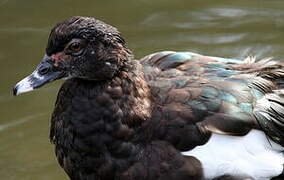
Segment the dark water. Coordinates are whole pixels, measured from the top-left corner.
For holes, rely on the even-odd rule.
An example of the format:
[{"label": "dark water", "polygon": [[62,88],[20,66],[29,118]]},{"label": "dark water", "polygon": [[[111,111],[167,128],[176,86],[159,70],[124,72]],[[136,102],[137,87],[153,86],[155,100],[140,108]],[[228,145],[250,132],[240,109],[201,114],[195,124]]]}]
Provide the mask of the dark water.
[{"label": "dark water", "polygon": [[11,89],[16,82],[32,71],[43,55],[50,28],[56,23],[68,17],[76,15],[95,16],[119,28],[126,39],[130,47],[138,58],[149,53],[161,50],[174,50],[191,51],[212,56],[235,57],[241,58],[247,55],[255,55],[259,57],[273,56],[280,60],[284,58],[284,0],[239,0],[235,1],[223,0],[175,0],[121,0],[73,1],[63,0],[59,1],[53,0],[46,1],[32,0],[0,0],[0,115],[0,179],[11,180],[51,180],[62,180],[67,178],[56,162],[52,147],[48,140],[50,114],[53,108],[60,81],[48,85],[38,91],[20,96],[16,98],[11,96]]}]

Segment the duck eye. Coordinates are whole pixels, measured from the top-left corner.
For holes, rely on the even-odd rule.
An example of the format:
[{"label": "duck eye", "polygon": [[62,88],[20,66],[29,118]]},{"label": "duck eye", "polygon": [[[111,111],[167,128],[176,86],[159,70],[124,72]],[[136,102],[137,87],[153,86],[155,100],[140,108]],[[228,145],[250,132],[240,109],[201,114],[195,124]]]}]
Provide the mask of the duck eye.
[{"label": "duck eye", "polygon": [[72,43],[69,47],[70,50],[74,52],[77,52],[81,50],[82,48],[81,44],[79,42],[76,42]]}]

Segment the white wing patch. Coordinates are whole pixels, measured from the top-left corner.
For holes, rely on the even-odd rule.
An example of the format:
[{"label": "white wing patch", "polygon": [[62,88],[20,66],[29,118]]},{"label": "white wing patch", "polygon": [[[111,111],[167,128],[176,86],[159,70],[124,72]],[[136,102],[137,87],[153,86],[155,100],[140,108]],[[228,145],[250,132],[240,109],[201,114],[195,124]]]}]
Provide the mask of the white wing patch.
[{"label": "white wing patch", "polygon": [[279,175],[283,172],[284,156],[282,152],[284,148],[268,139],[262,131],[256,130],[252,130],[245,136],[230,136],[226,135],[212,134],[211,138],[205,145],[197,147],[190,151],[182,152],[183,155],[189,156],[193,156],[201,161],[206,179],[211,179],[225,174],[236,175],[242,175],[252,177],[258,180],[267,180],[271,178]]}]

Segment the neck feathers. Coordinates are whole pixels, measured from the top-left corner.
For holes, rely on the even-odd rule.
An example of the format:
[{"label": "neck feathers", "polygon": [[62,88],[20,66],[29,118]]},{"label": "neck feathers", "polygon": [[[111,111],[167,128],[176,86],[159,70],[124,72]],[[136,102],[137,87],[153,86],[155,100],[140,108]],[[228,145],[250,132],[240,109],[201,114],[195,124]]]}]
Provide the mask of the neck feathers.
[{"label": "neck feathers", "polygon": [[128,62],[128,64],[122,72],[121,77],[114,79],[115,83],[123,89],[123,98],[119,99],[118,102],[120,106],[126,114],[126,115],[122,122],[126,124],[131,127],[136,125],[140,125],[150,117],[151,109],[150,95],[150,91],[148,86],[144,79],[143,68],[141,64],[137,61],[132,60],[134,61]]},{"label": "neck feathers", "polygon": [[[77,177],[79,172],[84,174],[88,171],[102,176],[106,176],[115,170],[122,170],[130,166],[135,160],[138,149],[133,141],[136,129],[150,117],[151,107],[149,96],[149,90],[142,73],[141,66],[138,62],[134,61],[127,61],[126,65],[120,73],[110,81],[91,81],[80,79],[70,79],[65,82],[59,92],[54,112],[52,118],[50,135],[51,141],[55,144],[57,157],[60,164],[70,176]],[[80,161],[84,158],[84,162]],[[82,167],[82,170],[77,169]]]}]

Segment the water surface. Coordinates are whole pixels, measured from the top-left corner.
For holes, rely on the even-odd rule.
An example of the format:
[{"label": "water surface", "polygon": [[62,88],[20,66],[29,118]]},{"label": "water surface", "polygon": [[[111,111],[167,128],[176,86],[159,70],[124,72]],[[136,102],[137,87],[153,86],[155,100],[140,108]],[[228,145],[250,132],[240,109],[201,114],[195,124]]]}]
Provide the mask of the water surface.
[{"label": "water surface", "polygon": [[165,50],[173,50],[190,51],[208,55],[235,58],[242,58],[248,55],[255,55],[260,58],[273,56],[281,61],[284,57],[284,0],[240,0],[236,1],[220,0],[216,1],[208,0],[157,0],[153,1],[147,0],[120,0],[77,1],[63,0],[59,1],[53,0],[46,1],[32,0],[0,0],[0,115],[0,178],[7,180],[61,180],[68,179],[57,163],[53,151],[53,147],[48,140],[50,116],[61,81],[49,84],[38,91],[22,95],[16,98],[11,96],[11,89],[16,82],[31,72],[43,55],[49,31],[54,24],[73,15],[95,16],[119,28],[137,58],[156,51]]}]

